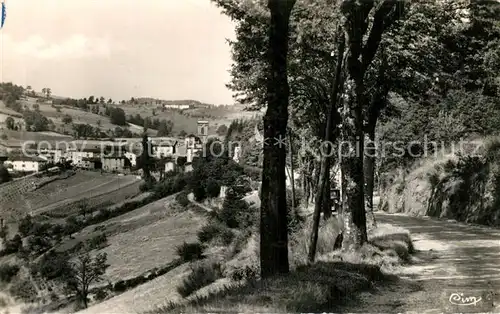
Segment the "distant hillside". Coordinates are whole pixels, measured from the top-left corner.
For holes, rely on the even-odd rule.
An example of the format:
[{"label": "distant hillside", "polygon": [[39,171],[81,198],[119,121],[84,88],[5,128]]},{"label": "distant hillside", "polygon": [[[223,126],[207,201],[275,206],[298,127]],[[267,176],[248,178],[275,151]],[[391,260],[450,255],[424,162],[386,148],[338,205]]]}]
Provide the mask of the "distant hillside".
[{"label": "distant hillside", "polygon": [[[26,108],[32,110],[38,110],[44,117],[48,118],[51,125],[50,129],[59,133],[71,135],[75,132],[73,124],[89,125],[94,129],[84,134],[99,134],[106,133],[106,136],[122,136],[113,134],[119,126],[112,123],[108,114],[110,107],[123,109],[129,126],[121,127],[126,132],[142,133],[143,122],[138,121],[150,120],[148,134],[156,135],[159,121],[171,121],[173,125],[171,132],[175,135],[183,133],[197,133],[197,120],[209,120],[209,134],[216,134],[218,128],[222,125],[229,126],[233,120],[254,118],[262,114],[258,112],[247,112],[242,105],[221,105],[217,106],[196,100],[191,99],[177,100],[168,100],[149,97],[140,97],[127,100],[107,99],[101,104],[96,103],[101,97],[96,95],[80,99],[75,99],[58,95],[51,95],[50,100],[44,101],[40,92],[31,92],[28,96],[25,91],[18,101],[8,107],[4,104],[0,104],[0,127],[6,128],[5,120],[10,116],[15,118],[15,123],[19,125],[19,128],[24,130],[24,121],[22,111]],[[172,108],[166,108],[165,105],[190,105],[190,109]],[[5,85],[12,90],[16,92],[16,88]],[[64,120],[68,120],[67,116],[72,117],[69,123]],[[129,119],[132,117],[136,118],[139,114],[140,119]],[[95,100],[90,102],[91,97]]]}]

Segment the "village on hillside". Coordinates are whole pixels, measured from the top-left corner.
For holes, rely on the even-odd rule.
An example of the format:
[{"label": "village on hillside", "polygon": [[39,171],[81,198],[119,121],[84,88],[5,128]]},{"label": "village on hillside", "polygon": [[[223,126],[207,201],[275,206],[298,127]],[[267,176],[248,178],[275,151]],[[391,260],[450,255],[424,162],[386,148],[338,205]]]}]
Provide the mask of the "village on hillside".
[{"label": "village on hillside", "polygon": [[[137,161],[140,157],[143,149],[143,138],[121,138],[97,140],[40,141],[29,141],[29,143],[22,141],[0,141],[0,156],[9,172],[27,174],[34,173],[54,167],[58,164],[68,163],[74,168],[88,170],[98,170],[117,173],[132,173],[137,165]],[[188,134],[185,138],[159,137],[148,136],[147,139],[153,158],[159,161],[164,161],[164,169],[159,170],[165,172],[173,171],[176,165],[185,166],[188,172],[194,159],[201,150],[209,137],[208,130],[209,122],[200,120],[198,124],[198,134]],[[237,153],[234,158],[238,158]]]}]

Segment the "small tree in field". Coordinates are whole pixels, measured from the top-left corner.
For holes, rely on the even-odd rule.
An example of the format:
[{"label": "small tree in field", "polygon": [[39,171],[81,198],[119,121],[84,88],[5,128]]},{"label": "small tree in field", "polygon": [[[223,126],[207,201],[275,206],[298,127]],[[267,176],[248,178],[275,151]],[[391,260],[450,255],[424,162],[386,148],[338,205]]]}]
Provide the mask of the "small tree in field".
[{"label": "small tree in field", "polygon": [[70,266],[65,278],[66,287],[71,292],[75,293],[77,298],[82,304],[84,308],[88,308],[88,298],[89,288],[92,283],[96,283],[102,281],[102,277],[109,266],[107,263],[107,257],[106,253],[101,253],[92,258],[88,252],[86,252],[79,256],[75,261],[70,263]]},{"label": "small tree in field", "polygon": [[85,198],[77,203],[77,205],[79,212],[82,216],[86,217],[86,215],[92,212],[92,211],[87,200]]},{"label": "small tree in field", "polygon": [[68,124],[72,122],[73,121],[71,116],[67,114],[62,118],[62,120],[64,124]]}]

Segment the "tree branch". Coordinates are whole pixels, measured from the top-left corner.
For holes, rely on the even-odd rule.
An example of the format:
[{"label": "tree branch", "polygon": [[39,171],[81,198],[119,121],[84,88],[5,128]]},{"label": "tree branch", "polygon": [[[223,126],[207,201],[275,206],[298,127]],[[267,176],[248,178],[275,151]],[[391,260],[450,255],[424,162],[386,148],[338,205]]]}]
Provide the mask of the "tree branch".
[{"label": "tree branch", "polygon": [[384,0],[375,13],[371,30],[367,40],[362,50],[362,71],[365,72],[373,60],[378,49],[378,47],[382,39],[382,34],[404,15],[405,1],[403,0]]}]

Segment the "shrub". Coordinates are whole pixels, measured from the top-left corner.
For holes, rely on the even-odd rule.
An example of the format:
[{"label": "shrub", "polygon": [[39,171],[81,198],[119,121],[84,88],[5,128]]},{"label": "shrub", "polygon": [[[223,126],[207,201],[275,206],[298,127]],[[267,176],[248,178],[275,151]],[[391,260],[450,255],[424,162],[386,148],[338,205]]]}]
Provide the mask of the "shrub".
[{"label": "shrub", "polygon": [[219,182],[213,179],[208,179],[206,185],[206,193],[208,197],[215,198],[219,196],[221,188],[221,186]]},{"label": "shrub", "polygon": [[187,177],[185,174],[181,173],[174,177],[173,184],[173,190],[176,192],[183,190],[187,185]]},{"label": "shrub", "polygon": [[183,191],[178,194],[175,199],[182,207],[187,207],[190,203],[187,196],[188,195],[187,192]]},{"label": "shrub", "polygon": [[30,235],[31,231],[33,227],[33,224],[32,217],[28,215],[21,219],[21,220],[19,223],[18,229],[20,234],[25,237],[29,235]]},{"label": "shrub", "polygon": [[70,235],[78,231],[82,228],[83,223],[73,216],[71,216],[66,219],[65,232],[66,235]]},{"label": "shrub", "polygon": [[9,289],[9,293],[13,296],[18,299],[20,299],[25,302],[33,302],[36,298],[37,297],[37,293],[35,288],[30,280],[24,279],[26,280],[21,280],[13,282]]},{"label": "shrub", "polygon": [[215,238],[223,232],[224,228],[224,226],[220,224],[214,223],[216,224],[210,224],[203,226],[199,232],[198,233],[198,239],[201,243],[205,243],[210,241]]},{"label": "shrub", "polygon": [[195,198],[195,200],[199,202],[204,200],[206,197],[206,191],[204,187],[200,184],[195,185],[192,190]]},{"label": "shrub", "polygon": [[69,265],[68,263],[69,259],[69,255],[65,253],[56,253],[55,251],[51,251],[44,255],[39,261],[32,265],[31,270],[32,274],[38,274],[42,277],[47,280],[51,280],[62,277],[64,275],[69,271]]},{"label": "shrub", "polygon": [[223,244],[226,245],[230,245],[235,237],[235,236],[234,232],[230,229],[228,228],[224,228],[220,236]]},{"label": "shrub", "polygon": [[0,265],[0,281],[2,281],[8,283],[11,281],[14,276],[16,276],[19,271],[20,267],[17,265],[3,264],[5,265]]},{"label": "shrub", "polygon": [[177,289],[178,293],[183,297],[186,297],[190,295],[201,288],[206,286],[216,281],[217,279],[222,278],[222,271],[221,266],[219,263],[212,261],[206,261],[192,267],[192,271],[183,282]]},{"label": "shrub", "polygon": [[195,260],[200,259],[203,257],[203,251],[204,247],[201,243],[195,242],[197,243],[185,243],[181,245],[176,248],[177,254],[181,259],[182,260],[186,262]]},{"label": "shrub", "polygon": [[90,249],[99,249],[103,247],[107,244],[107,238],[105,233],[101,233],[92,238],[87,240],[87,243]]},{"label": "shrub", "polygon": [[253,279],[258,277],[258,270],[254,268],[249,266],[245,266],[244,268],[239,268],[230,273],[230,279],[234,281],[248,280]]},{"label": "shrub", "polygon": [[140,184],[139,189],[142,192],[146,192],[151,190],[154,186],[154,185],[152,181],[147,181]]},{"label": "shrub", "polygon": [[12,254],[17,252],[21,250],[22,248],[22,237],[18,234],[17,234],[10,240],[9,240],[6,242],[4,250],[2,251],[2,255]]},{"label": "shrub", "polygon": [[114,284],[113,289],[116,292],[124,292],[127,288],[127,287],[124,281],[122,279]]},{"label": "shrub", "polygon": [[226,196],[221,210],[218,214],[218,219],[228,227],[231,228],[238,228],[243,229],[247,228],[251,226],[256,222],[257,216],[257,211],[250,207],[248,203],[241,198],[244,194],[243,191],[239,191],[237,187],[229,188]]}]

